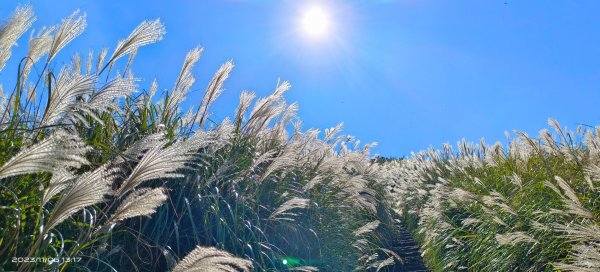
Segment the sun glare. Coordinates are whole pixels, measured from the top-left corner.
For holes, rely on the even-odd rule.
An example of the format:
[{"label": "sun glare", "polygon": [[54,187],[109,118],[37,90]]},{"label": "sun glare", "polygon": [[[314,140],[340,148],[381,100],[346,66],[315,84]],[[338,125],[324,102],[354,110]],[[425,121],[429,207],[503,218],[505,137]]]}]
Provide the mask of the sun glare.
[{"label": "sun glare", "polygon": [[321,36],[327,33],[329,26],[329,19],[327,14],[322,8],[318,7],[312,7],[305,12],[302,21],[302,25],[305,32],[312,36]]}]

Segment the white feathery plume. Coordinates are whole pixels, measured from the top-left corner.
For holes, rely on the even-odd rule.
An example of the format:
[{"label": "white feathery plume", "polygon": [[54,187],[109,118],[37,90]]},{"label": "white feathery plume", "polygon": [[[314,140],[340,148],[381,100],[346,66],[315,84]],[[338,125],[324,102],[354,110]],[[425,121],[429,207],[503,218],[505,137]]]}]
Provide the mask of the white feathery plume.
[{"label": "white feathery plume", "polygon": [[184,125],[191,124],[194,120],[194,112],[192,107],[190,107],[186,113],[182,116],[180,120],[181,124],[186,124]]},{"label": "white feathery plume", "polygon": [[572,214],[581,216],[587,218],[592,219],[594,218],[593,214],[582,205],[577,195],[573,189],[569,185],[565,180],[558,176],[554,176],[559,186],[563,191],[567,198],[563,197],[563,201],[568,212]]},{"label": "white feathery plume", "polygon": [[208,117],[208,110],[210,106],[218,97],[222,93],[223,89],[223,83],[228,77],[234,66],[233,61],[228,61],[220,67],[213,77],[206,90],[198,110],[198,116],[196,116],[196,121],[201,128]]},{"label": "white feathery plume", "polygon": [[387,266],[395,264],[393,256],[388,258],[382,261],[378,262],[378,263],[377,267],[376,272],[378,272],[383,268]]},{"label": "white feathery plume", "polygon": [[252,262],[245,259],[238,258],[227,252],[213,247],[204,247],[198,246],[185,257],[173,268],[172,272],[226,272],[233,271],[250,272],[253,268]]},{"label": "white feathery plume", "polygon": [[137,86],[135,83],[137,79],[130,76],[125,77],[118,77],[108,82],[92,95],[90,102],[85,106],[91,109],[101,110],[108,109],[118,110],[119,109],[118,105],[114,105],[113,102],[115,100],[127,97],[136,91]]},{"label": "white feathery plume", "polygon": [[283,142],[287,141],[288,137],[285,129],[288,124],[297,116],[298,108],[299,108],[298,103],[295,102],[286,107],[278,123],[274,126],[273,131],[275,135],[275,139],[279,139]]},{"label": "white feathery plume", "polygon": [[497,241],[500,245],[509,245],[507,244],[513,245],[513,246],[523,242],[528,243],[537,243],[537,241],[526,233],[521,231],[520,231],[515,232],[502,234],[496,234],[495,237]]},{"label": "white feathery plume", "polygon": [[290,167],[296,165],[296,159],[295,161],[296,153],[293,149],[287,147],[284,151],[273,158],[272,161],[261,176],[259,180],[262,182],[272,174],[276,171]]},{"label": "white feathery plume", "polygon": [[[6,103],[7,103],[7,98],[3,91],[2,84],[0,84],[0,112],[4,112],[8,106]],[[0,123],[2,123],[2,121],[4,120],[0,119]]]},{"label": "white feathery plume", "polygon": [[275,155],[278,153],[277,150],[269,150],[262,154],[258,153],[255,154],[260,156],[254,156],[252,166],[249,168],[249,172],[254,172],[261,169],[261,166],[265,165],[264,164],[264,163],[269,162],[275,159]]},{"label": "white feathery plume", "polygon": [[148,92],[148,95],[146,103],[146,108],[149,108],[152,102],[152,100],[158,88],[158,83],[156,77],[152,82],[150,88]]},{"label": "white feathery plume", "polygon": [[77,168],[89,162],[83,156],[89,149],[79,138],[78,136],[61,131],[58,131],[40,142],[35,144],[31,147],[25,148],[18,153],[0,167],[0,179],[12,176],[41,172],[49,172],[53,173],[62,169],[73,168]]},{"label": "white feathery plume", "polygon": [[156,208],[160,206],[167,200],[167,196],[165,193],[165,188],[162,187],[153,189],[149,188],[144,188],[131,192],[123,201],[109,220],[109,222],[114,223],[130,218],[140,216],[148,216],[156,212]]},{"label": "white feathery plume", "polygon": [[475,224],[481,223],[482,221],[482,220],[475,218],[467,218],[462,220],[462,225],[465,226],[469,226]]},{"label": "white feathery plume", "polygon": [[108,52],[108,48],[103,48],[98,55],[98,58],[96,64],[96,70],[97,74],[99,72],[101,68],[104,63],[104,59],[106,58]]},{"label": "white feathery plume", "polygon": [[[595,181],[600,180],[600,167],[599,165],[591,164],[587,166],[586,166],[584,170],[590,177],[592,179],[597,180]],[[592,183],[590,187],[593,189],[594,188],[593,183]]]},{"label": "white feathery plume", "polygon": [[128,147],[116,161],[116,163],[122,163],[124,158],[126,159],[137,160],[141,158],[143,154],[152,148],[158,145],[161,145],[161,142],[165,141],[165,134],[161,132],[149,135],[135,142]]},{"label": "white feathery plume", "polygon": [[548,121],[548,125],[549,125],[555,129],[563,138],[563,144],[567,144],[566,141],[567,140],[565,136],[564,132],[557,120],[556,120],[552,118],[548,118],[547,123]]},{"label": "white feathery plume", "polygon": [[185,163],[192,159],[195,146],[192,142],[182,141],[176,142],[166,148],[167,141],[159,141],[157,142],[150,142],[153,144],[143,156],[141,160],[137,164],[128,178],[123,183],[115,194],[119,197],[123,195],[145,181],[154,179],[182,177],[181,174],[176,173],[177,170],[185,167]]},{"label": "white feathery plume", "polygon": [[512,177],[511,175],[510,180],[520,189],[524,188],[523,187],[523,183],[521,179],[518,174],[513,172]]},{"label": "white feathery plume", "polygon": [[76,177],[68,171],[64,170],[56,170],[52,175],[47,187],[44,192],[43,201],[42,201],[44,205],[54,196],[62,191],[66,188],[73,182]]},{"label": "white feathery plume", "polygon": [[88,53],[88,56],[86,60],[86,74],[91,74],[92,72],[92,65],[94,53],[92,49],[90,49]]},{"label": "white feathery plume", "polygon": [[328,129],[325,129],[325,141],[329,141],[333,139],[335,135],[342,131],[344,125],[345,124],[341,123],[336,126]]},{"label": "white feathery plume", "polygon": [[124,71],[127,72],[127,71],[131,72],[131,65],[133,62],[133,61],[137,54],[138,50],[138,48],[135,48],[129,55],[127,62],[125,66]]},{"label": "white feathery plume", "polygon": [[27,5],[23,6],[18,6],[11,16],[0,28],[0,72],[3,68],[11,55],[11,49],[16,43],[19,38],[29,29],[36,19],[31,6]]},{"label": "white feathery plume", "polygon": [[571,255],[572,259],[569,263],[562,262],[553,264],[554,267],[560,269],[560,271],[583,272],[593,272],[600,271],[600,244],[596,243],[591,244],[593,245],[577,245],[573,247]]},{"label": "white feathery plume", "polygon": [[320,175],[317,175],[314,177],[302,187],[305,192],[312,189],[315,185],[319,184],[323,179],[324,178]]},{"label": "white feathery plume", "polygon": [[593,241],[600,242],[600,228],[596,223],[590,222],[592,223],[584,223],[562,224],[557,223],[553,224],[553,229],[566,233],[565,237],[572,241],[582,242],[586,242]]},{"label": "white feathery plume", "polygon": [[291,221],[292,219],[284,217],[279,217],[282,216],[293,216],[297,215],[297,214],[289,212],[290,210],[298,208],[300,209],[305,208],[307,207],[310,201],[309,199],[295,197],[285,202],[276,209],[269,217],[269,219],[274,220],[289,220]]},{"label": "white feathery plume", "polygon": [[41,57],[48,53],[51,47],[53,39],[52,33],[55,29],[54,25],[53,27],[47,28],[43,28],[38,35],[34,38],[33,36],[30,38],[28,52],[28,58],[25,64],[22,72],[23,82],[26,80],[34,64],[41,59]]},{"label": "white feathery plume", "polygon": [[168,103],[165,108],[167,113],[174,113],[175,108],[177,108],[181,102],[183,102],[188,91],[196,80],[192,73],[192,69],[195,64],[199,59],[203,50],[201,47],[196,47],[187,53],[181,70],[177,80],[169,98]]},{"label": "white feathery plume", "polygon": [[366,233],[371,232],[377,228],[380,224],[381,223],[379,220],[375,220],[375,221],[370,222],[363,226],[353,232],[353,235],[358,236],[359,236]]},{"label": "white feathery plume", "polygon": [[274,114],[274,110],[280,102],[283,95],[291,86],[288,81],[284,81],[284,82],[280,84],[278,83],[277,87],[274,93],[268,97],[259,99],[256,103],[251,113],[247,123],[245,129],[248,134],[254,134],[264,130],[265,125],[267,125],[269,120],[271,120],[276,117]]},{"label": "white feathery plume", "polygon": [[596,189],[596,188],[593,183],[593,182],[590,177],[586,175],[584,178],[590,189],[590,190],[595,191]]},{"label": "white feathery plume", "polygon": [[76,10],[72,15],[62,21],[62,24],[61,24],[53,38],[53,40],[49,50],[48,57],[48,62],[52,60],[56,56],[58,52],[62,49],[69,43],[83,32],[86,26],[86,18],[85,14],[81,16],[77,17],[79,10]]},{"label": "white feathery plume", "polygon": [[113,65],[116,60],[122,57],[127,54],[131,53],[137,49],[137,48],[157,42],[161,40],[166,32],[164,26],[159,19],[151,21],[144,21],[134,29],[130,35],[126,39],[119,41],[113,54],[106,65]]},{"label": "white feathery plume", "polygon": [[235,122],[242,122],[244,118],[244,116],[248,109],[252,101],[256,96],[255,92],[251,92],[243,91],[240,96],[240,101],[238,106],[236,110],[236,113]]},{"label": "white feathery plume", "polygon": [[51,92],[50,97],[40,124],[41,127],[51,125],[55,122],[63,117],[65,113],[75,110],[77,107],[77,102],[74,100],[78,97],[85,97],[89,95],[93,92],[93,88],[96,81],[97,77],[92,75],[79,75],[70,73],[67,69],[62,69],[59,75],[54,87]]},{"label": "white feathery plume", "polygon": [[288,270],[292,271],[309,272],[315,272],[320,270],[316,267],[312,266],[302,266],[300,267],[293,267]]},{"label": "white feathery plume", "polygon": [[76,52],[72,57],[72,67],[71,71],[76,75],[81,75],[81,71],[82,61],[80,56],[79,53]]},{"label": "white feathery plume", "polygon": [[109,170],[105,164],[95,170],[83,174],[74,182],[66,190],[62,195],[59,201],[55,204],[44,230],[45,233],[52,229],[74,213],[88,206],[96,204],[104,201],[106,195],[110,195],[111,191],[110,187],[113,181],[115,169]]}]

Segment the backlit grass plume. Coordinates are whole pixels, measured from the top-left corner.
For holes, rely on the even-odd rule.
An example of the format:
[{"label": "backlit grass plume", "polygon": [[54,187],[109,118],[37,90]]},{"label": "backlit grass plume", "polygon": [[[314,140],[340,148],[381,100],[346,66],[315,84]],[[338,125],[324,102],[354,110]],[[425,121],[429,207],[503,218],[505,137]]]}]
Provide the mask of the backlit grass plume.
[{"label": "backlit grass plume", "polygon": [[18,153],[13,156],[0,167],[0,179],[12,176],[28,174],[40,172],[55,172],[71,168],[76,168],[88,163],[84,155],[89,149],[81,140],[77,135],[73,135],[62,131],[57,131],[43,140],[29,147],[25,147]]},{"label": "backlit grass plume", "polygon": [[173,272],[194,271],[220,272],[221,271],[236,271],[249,272],[253,270],[252,262],[247,260],[235,257],[227,252],[210,247],[201,247],[199,246],[187,255],[173,268]]}]

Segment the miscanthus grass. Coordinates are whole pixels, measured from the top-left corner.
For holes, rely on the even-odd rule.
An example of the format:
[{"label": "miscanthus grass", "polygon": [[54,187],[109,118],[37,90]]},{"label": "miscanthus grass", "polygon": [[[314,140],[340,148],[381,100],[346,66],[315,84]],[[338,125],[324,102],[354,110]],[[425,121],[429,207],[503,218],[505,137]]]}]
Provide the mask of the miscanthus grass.
[{"label": "miscanthus grass", "polygon": [[[186,55],[177,79],[170,90],[159,93],[157,80],[148,82],[134,77],[131,68],[137,54],[143,54],[143,47],[160,41],[165,35],[165,28],[159,20],[144,21],[111,49],[92,50],[83,58],[76,54],[67,65],[57,66],[61,50],[85,30],[87,16],[77,11],[57,25],[39,29],[31,34],[28,44],[22,37],[34,24],[35,16],[31,6],[20,6],[0,27],[0,69],[11,69],[4,76],[16,74],[16,84],[9,86],[3,78],[0,87],[0,239],[0,267],[5,270],[34,271],[310,271],[392,270],[398,255],[389,249],[391,213],[385,197],[381,167],[369,157],[369,145],[362,146],[350,136],[340,134],[341,126],[325,130],[325,136],[315,129],[303,130],[296,113],[298,105],[285,102],[284,95],[291,85],[280,81],[271,95],[257,99],[254,93],[244,91],[232,116],[219,122],[210,118],[210,107],[219,96],[234,65],[230,60],[218,69],[195,107],[183,109],[181,104],[196,81],[192,69],[201,56],[202,48],[194,48]],[[570,206],[580,214],[585,214],[585,198],[576,203],[562,185],[556,184],[568,199],[557,208]],[[12,56],[20,59],[16,67],[6,66],[17,41],[28,46],[27,56]],[[577,221],[578,231],[557,230],[577,238],[588,231],[587,221]],[[595,247],[593,243],[581,241],[568,257],[586,256],[586,247]],[[15,258],[51,257],[61,262],[18,262]],[[571,210],[562,209],[567,215],[548,212],[550,216],[571,216]],[[562,265],[579,265],[565,260]],[[558,230],[562,225],[548,226]]]},{"label": "miscanthus grass", "polygon": [[569,131],[551,118],[548,122],[553,132],[543,129],[537,138],[533,138],[524,133],[515,132],[517,138],[510,139],[510,145],[459,142],[457,150],[446,144],[441,150],[432,149],[414,154],[411,158],[385,163],[388,186],[390,193],[389,199],[397,212],[401,214],[421,243],[424,258],[433,271],[600,271],[600,195],[598,184],[600,180],[600,127],[586,129],[579,127],[576,132]]}]

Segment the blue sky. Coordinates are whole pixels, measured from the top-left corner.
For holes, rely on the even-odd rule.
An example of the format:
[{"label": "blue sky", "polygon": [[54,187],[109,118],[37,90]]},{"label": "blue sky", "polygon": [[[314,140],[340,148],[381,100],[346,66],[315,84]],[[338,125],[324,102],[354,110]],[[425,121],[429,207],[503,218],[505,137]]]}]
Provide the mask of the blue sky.
[{"label": "blue sky", "polygon": [[[133,67],[136,76],[144,79],[140,86],[146,89],[155,76],[162,90],[171,88],[186,52],[199,44],[206,49],[194,70],[198,79],[186,101],[197,105],[209,80],[221,64],[231,58],[236,65],[223,94],[213,107],[214,118],[219,120],[233,113],[242,90],[252,90],[262,97],[272,92],[279,78],[290,81],[293,87],[286,98],[300,103],[299,114],[306,128],[327,128],[344,121],[345,131],[366,142],[380,142],[373,152],[386,156],[400,156],[447,142],[454,144],[462,138],[474,141],[484,138],[489,143],[504,139],[504,131],[520,130],[534,135],[545,126],[548,117],[556,118],[560,123],[573,129],[579,124],[600,125],[600,25],[600,1],[429,1],[425,0],[303,1],[204,0],[200,1],[51,1],[33,0],[28,2],[4,1],[0,4],[0,18],[6,18],[19,3],[31,3],[38,18],[35,27],[58,23],[78,8],[87,14],[88,26],[87,31],[61,53],[65,57],[78,50],[84,57],[90,47],[97,52],[104,47],[112,48],[143,20],[160,18],[166,26],[167,34],[160,43],[140,49]],[[319,38],[309,37],[299,27],[303,12],[315,5],[321,6],[332,22],[328,35]],[[0,73],[2,82],[13,76],[12,63]],[[20,50],[26,49],[22,40]]]}]

